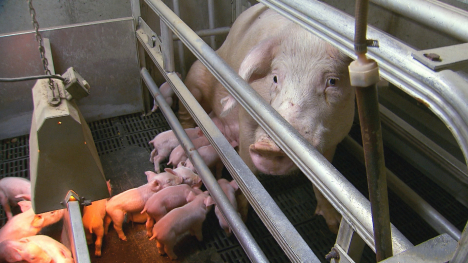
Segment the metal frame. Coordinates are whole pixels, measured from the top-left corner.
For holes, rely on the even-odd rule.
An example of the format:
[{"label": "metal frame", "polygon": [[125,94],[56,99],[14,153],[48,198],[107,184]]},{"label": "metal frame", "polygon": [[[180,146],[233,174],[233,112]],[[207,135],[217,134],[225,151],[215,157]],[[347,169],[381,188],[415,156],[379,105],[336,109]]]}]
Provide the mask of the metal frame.
[{"label": "metal frame", "polygon": [[[214,75],[255,119],[326,197],[343,216],[344,225],[356,232],[375,252],[369,201],[356,190],[338,171],[267,104],[222,60],[160,0],[144,0],[161,19],[161,24],[165,24],[181,40]],[[381,48],[369,51],[369,57],[377,61],[381,68],[381,75],[415,98],[427,105],[452,131],[466,158],[468,150],[468,116],[465,109],[466,96],[461,89],[467,86],[467,82],[452,71],[434,72],[412,59],[410,55],[414,50],[382,32],[369,27],[368,34],[372,39],[378,39]],[[258,190],[256,178],[252,178],[251,172],[233,164],[242,166],[231,152],[226,140],[222,138],[209,118],[200,107],[177,76],[171,73],[173,69],[172,65],[161,62],[174,55],[163,48],[164,56],[153,48],[146,46],[144,39],[146,34],[141,30],[136,30],[137,37],[165,77],[220,155],[223,161],[238,182],[244,194],[292,261],[296,262],[315,261],[315,255],[303,251],[302,244],[297,244],[297,240],[285,240],[284,229],[278,229],[282,219],[276,214],[272,214],[269,206],[260,206],[264,201],[268,202],[268,194]],[[355,58],[352,48],[353,27],[348,26],[354,24],[353,18],[320,2],[314,1],[286,0],[259,0],[263,3],[303,26],[336,46],[349,56]],[[414,247],[397,229],[392,226],[393,253],[396,254]],[[250,250],[245,240],[239,240],[253,262],[259,251]],[[214,187],[208,176],[201,176],[207,179],[207,188]],[[222,197],[215,196],[215,200],[224,206]],[[241,231],[235,232],[237,238],[242,235]],[[453,231],[452,235],[459,237],[459,233]],[[169,39],[170,34],[164,33],[165,37]],[[233,219],[228,219],[228,223],[233,223]],[[276,124],[270,127],[271,122]],[[466,236],[465,230],[462,236]]]}]

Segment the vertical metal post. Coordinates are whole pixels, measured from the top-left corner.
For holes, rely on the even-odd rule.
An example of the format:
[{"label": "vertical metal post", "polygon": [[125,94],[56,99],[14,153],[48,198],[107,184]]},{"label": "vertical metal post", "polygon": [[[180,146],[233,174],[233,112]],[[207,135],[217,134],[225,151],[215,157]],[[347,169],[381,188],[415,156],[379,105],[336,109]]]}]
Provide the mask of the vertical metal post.
[{"label": "vertical metal post", "polygon": [[163,66],[165,71],[168,72],[174,72],[175,70],[174,59],[174,52],[173,43],[172,32],[168,27],[163,20],[160,20],[161,36],[162,47],[163,61]]},{"label": "vertical metal post", "polygon": [[[213,29],[215,28],[214,21],[214,0],[208,0],[208,11],[209,25],[209,29]],[[216,46],[215,37],[213,34],[211,37],[210,35],[210,45],[212,49],[216,50]]]},{"label": "vertical metal post", "polygon": [[239,17],[239,16],[242,12],[242,0],[237,0],[235,1],[236,5],[235,7],[236,9],[236,18]]},{"label": "vertical metal post", "polygon": [[[180,74],[182,75],[182,79],[184,79],[186,75],[187,71],[186,72],[185,60],[184,47],[182,41],[178,40],[177,43],[178,52],[180,68]],[[173,4],[174,12],[178,17],[181,17],[180,12],[180,5],[178,0],[173,0]]]},{"label": "vertical metal post", "polygon": [[367,28],[368,0],[357,0],[356,2],[354,50],[359,58],[349,66],[350,72],[351,84],[356,87],[356,93],[361,129],[369,191],[369,197],[371,204],[376,255],[377,261],[381,261],[393,255],[392,249],[391,232],[389,214],[386,172],[384,158],[379,109],[377,94],[376,84],[379,79],[378,68],[377,63],[366,58],[367,46],[366,32]]}]

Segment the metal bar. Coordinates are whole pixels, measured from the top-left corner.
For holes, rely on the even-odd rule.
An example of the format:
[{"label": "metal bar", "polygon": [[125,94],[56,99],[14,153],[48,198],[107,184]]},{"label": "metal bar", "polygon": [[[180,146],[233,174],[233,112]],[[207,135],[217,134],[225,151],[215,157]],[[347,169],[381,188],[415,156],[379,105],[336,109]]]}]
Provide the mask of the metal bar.
[{"label": "metal bar", "polygon": [[[458,74],[448,70],[435,72],[413,59],[411,55],[415,50],[387,34],[368,25],[367,38],[379,40],[379,48],[368,50],[368,57],[375,60],[379,65],[379,71],[381,76],[401,89],[428,107],[449,127],[458,143],[466,159],[468,155],[468,114],[466,106],[468,95],[465,91],[468,82]],[[301,25],[315,34],[334,45],[350,57],[355,58],[352,40],[354,36],[354,18],[319,1],[281,0],[258,0],[266,5]]]},{"label": "metal bar", "polygon": [[[340,213],[344,216],[356,227],[357,231],[370,247],[374,249],[372,222],[369,201],[348,181],[307,141],[268,104],[202,40],[168,8],[159,0],[145,0],[152,9],[166,22],[171,29],[237,100],[286,153]],[[394,247],[394,254],[413,246],[396,228],[392,227]],[[266,206],[257,208],[263,210]],[[241,189],[245,191],[246,187]]]},{"label": "metal bar", "polygon": [[[365,247],[365,243],[354,230],[346,221],[347,220],[342,219],[336,241],[335,248],[338,246],[342,249],[338,249],[339,252],[343,251],[350,258],[355,262],[360,262],[361,260],[362,254]],[[332,263],[337,262],[341,262],[342,255],[340,252],[340,261],[332,260]]]},{"label": "metal bar", "polygon": [[139,23],[139,19],[141,16],[140,0],[131,0],[131,4],[132,16],[134,20],[134,25],[135,29],[136,29]]},{"label": "metal bar", "polygon": [[72,253],[75,262],[84,263],[91,263],[87,244],[84,232],[83,224],[81,219],[82,217],[81,215],[79,202],[75,200],[66,202],[67,208],[67,213],[64,214],[64,231],[62,234],[62,239],[66,238],[68,242],[63,242],[68,245]]},{"label": "metal bar", "polygon": [[[230,30],[230,27],[221,27],[213,29],[208,29],[196,31],[194,32],[200,37],[211,36],[215,35],[219,35],[228,34]],[[173,40],[179,40],[178,36],[177,35],[173,35]]]},{"label": "metal bar", "polygon": [[[195,149],[190,139],[187,135],[169,105],[168,106],[158,88],[145,67],[141,71],[141,76],[158,104],[169,124],[183,146],[187,154],[193,162],[202,179],[204,184],[222,211],[230,225],[232,230],[241,243],[249,258],[254,262],[269,262],[241,219],[237,212],[232,206],[230,202],[224,193],[209,169],[204,162],[202,158]],[[174,74],[168,73],[167,77],[179,85],[183,85],[182,81]],[[217,127],[211,122],[212,129]]]},{"label": "metal bar", "polygon": [[163,57],[163,62],[164,70],[167,72],[175,72],[174,55],[173,42],[172,37],[172,33],[171,31],[165,23],[161,20],[160,22],[161,34],[162,49]]},{"label": "metal bar", "polygon": [[369,197],[371,204],[376,252],[377,262],[392,256],[391,234],[390,225],[387,188],[383,148],[381,128],[378,107],[376,87],[375,84],[368,87],[356,87],[356,95],[363,143],[369,192]]},{"label": "metal bar", "polygon": [[[214,21],[214,0],[208,0],[208,11],[209,25],[209,29],[211,29],[211,30],[215,28]],[[212,35],[210,38],[210,45],[212,49],[216,50],[215,36]]]},{"label": "metal bar", "polygon": [[463,263],[468,262],[468,222],[459,241],[458,242],[458,246],[456,250],[450,263]]},{"label": "metal bar", "polygon": [[[180,72],[181,70],[180,74],[182,75],[182,79],[186,77],[187,69],[186,71],[185,59],[184,48],[182,42],[178,41],[177,44],[179,60]],[[180,5],[178,0],[173,0],[173,4],[174,12],[176,15],[180,17]]]},{"label": "metal bar", "polygon": [[[388,187],[396,194],[430,225],[440,234],[447,233],[457,241],[461,238],[461,232],[428,203],[402,181],[392,172],[386,168]],[[354,156],[362,163],[364,164],[364,155],[362,147],[354,140],[348,136],[342,141],[342,145]]]},{"label": "metal bar", "polygon": [[439,31],[447,34],[464,42],[468,42],[468,29],[466,26],[468,23],[468,12],[464,10],[457,8],[443,2],[434,0],[394,0],[390,1],[384,0],[369,0],[373,3],[404,16],[410,19],[421,23]]}]

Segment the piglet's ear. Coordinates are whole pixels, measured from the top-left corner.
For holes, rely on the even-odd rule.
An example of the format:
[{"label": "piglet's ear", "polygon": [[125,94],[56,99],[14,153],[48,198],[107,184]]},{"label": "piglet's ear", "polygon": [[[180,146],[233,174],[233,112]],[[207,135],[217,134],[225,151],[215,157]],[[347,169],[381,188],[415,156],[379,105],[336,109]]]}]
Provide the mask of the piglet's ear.
[{"label": "piglet's ear", "polygon": [[210,196],[209,196],[205,198],[204,203],[206,207],[208,207],[212,205],[215,205],[214,199]]},{"label": "piglet's ear", "polygon": [[150,182],[157,174],[151,171],[146,171],[145,173],[147,177],[147,181]]},{"label": "piglet's ear", "polygon": [[27,210],[31,209],[32,205],[30,201],[21,201],[19,202],[18,203],[19,207],[20,206],[22,212],[26,212]]},{"label": "piglet's ear", "polygon": [[20,262],[24,259],[23,258],[21,254],[25,253],[24,252],[18,248],[14,248],[10,250],[12,251],[8,251],[5,256],[5,260],[8,262]]},{"label": "piglet's ear", "polygon": [[34,227],[38,228],[43,226],[44,220],[44,219],[43,215],[39,214],[37,214],[36,216],[35,214],[33,221],[31,222],[31,226]]},{"label": "piglet's ear", "polygon": [[167,172],[174,175],[178,175],[177,174],[173,169],[169,168],[165,168],[165,172]]},{"label": "piglet's ear", "polygon": [[160,190],[162,187],[162,185],[160,181],[156,179],[157,180],[152,181],[151,184],[150,188],[152,192],[156,192]]},{"label": "piglet's ear", "polygon": [[236,181],[234,180],[233,179],[230,183],[230,184],[234,189],[236,192],[239,188],[239,187]]}]

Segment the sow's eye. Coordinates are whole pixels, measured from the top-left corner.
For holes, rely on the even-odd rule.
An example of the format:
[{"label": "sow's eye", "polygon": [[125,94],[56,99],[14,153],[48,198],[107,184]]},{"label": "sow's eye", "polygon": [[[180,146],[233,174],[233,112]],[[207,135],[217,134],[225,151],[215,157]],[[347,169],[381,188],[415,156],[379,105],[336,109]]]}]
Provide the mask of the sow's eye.
[{"label": "sow's eye", "polygon": [[336,85],[337,85],[337,84],[339,80],[338,78],[328,78],[326,84],[327,87],[332,87]]},{"label": "sow's eye", "polygon": [[273,81],[276,85],[278,82],[278,78],[275,74],[273,77]]}]

